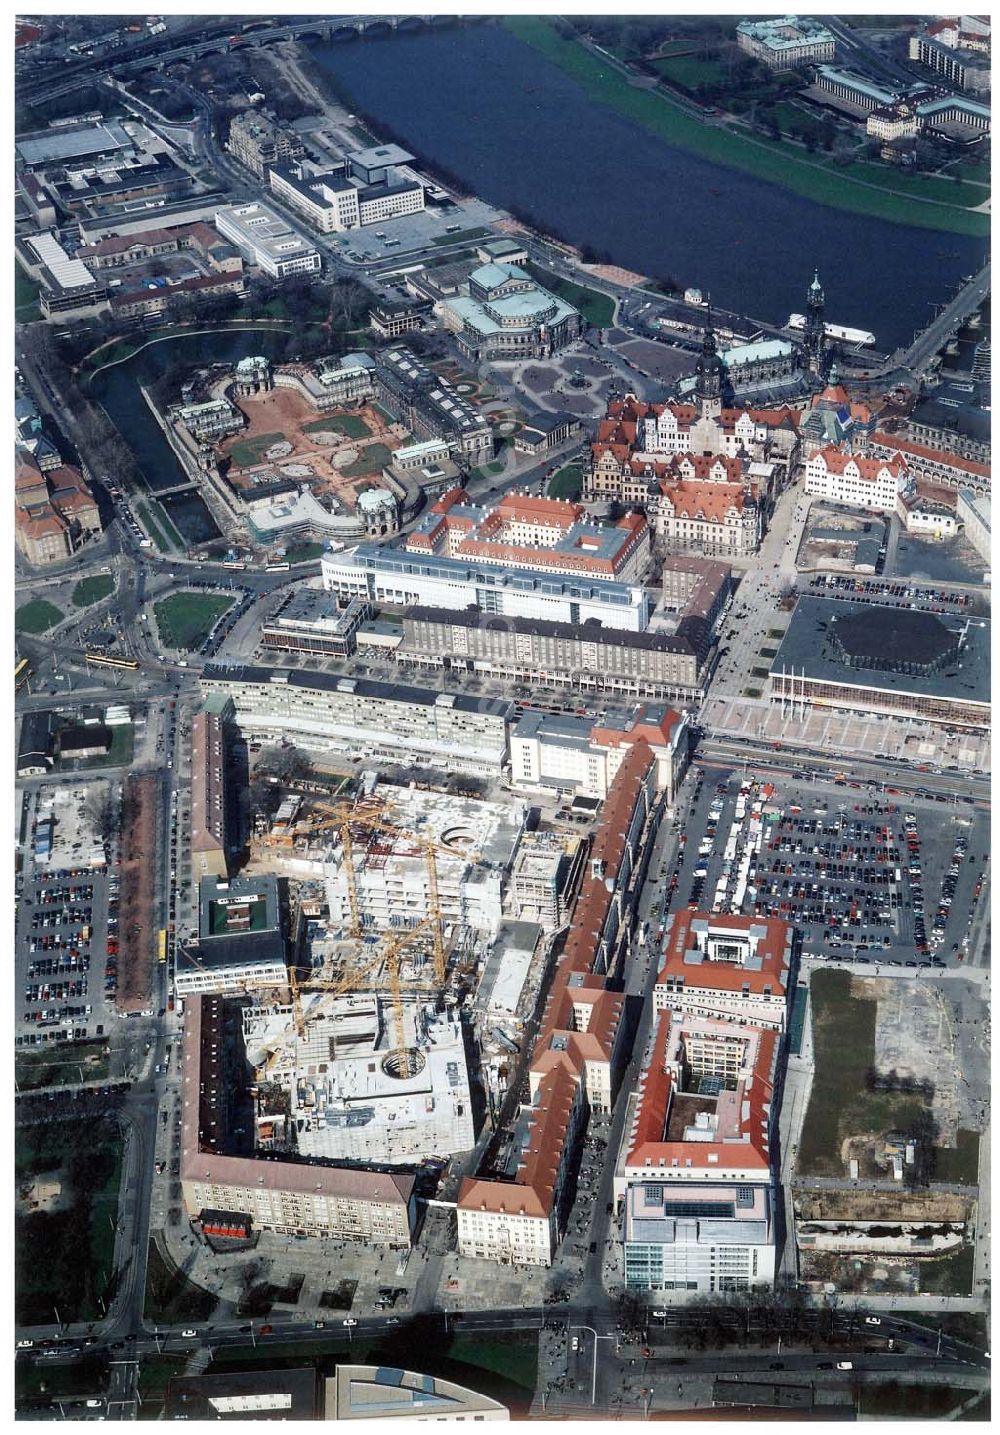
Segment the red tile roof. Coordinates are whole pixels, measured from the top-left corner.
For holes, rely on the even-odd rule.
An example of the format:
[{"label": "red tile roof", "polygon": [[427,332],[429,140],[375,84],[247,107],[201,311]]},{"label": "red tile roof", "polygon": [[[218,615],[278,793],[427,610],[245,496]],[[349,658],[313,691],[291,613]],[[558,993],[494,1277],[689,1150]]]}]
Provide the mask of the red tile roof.
[{"label": "red tile roof", "polygon": [[871,442],[894,450],[904,458],[908,455],[918,461],[922,459],[945,465],[981,477],[990,477],[991,465],[976,462],[948,452],[934,449],[877,429],[872,436]]}]

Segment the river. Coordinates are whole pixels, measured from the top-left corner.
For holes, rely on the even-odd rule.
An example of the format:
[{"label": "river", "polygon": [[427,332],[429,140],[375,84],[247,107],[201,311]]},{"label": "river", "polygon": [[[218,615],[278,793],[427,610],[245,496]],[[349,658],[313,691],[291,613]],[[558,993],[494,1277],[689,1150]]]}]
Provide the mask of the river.
[{"label": "river", "polygon": [[[154,343],[131,358],[97,373],[89,386],[94,397],[100,401],[132,451],[149,488],[154,494],[177,484],[187,477],[139,389],[162,375],[170,364],[182,359],[192,370],[215,363],[232,363],[252,352],[281,360],[287,345],[287,334],[271,329],[245,329],[198,335],[181,335]],[[167,497],[161,502],[178,530],[190,543],[202,543],[219,536],[219,530],[200,494],[191,493]]]},{"label": "river", "polygon": [[402,137],[422,158],[439,163],[481,198],[504,209],[530,214],[538,225],[574,243],[587,243],[629,269],[699,287],[725,308],[782,325],[792,311],[804,312],[807,287],[817,266],[824,284],[828,320],[873,331],[882,351],[906,343],[931,317],[931,306],[953,292],[962,276],[977,271],[988,254],[983,240],[904,226],[836,210],[678,149],[591,100],[574,79],[499,25],[481,25],[357,42],[309,46],[315,61],[361,110]]}]

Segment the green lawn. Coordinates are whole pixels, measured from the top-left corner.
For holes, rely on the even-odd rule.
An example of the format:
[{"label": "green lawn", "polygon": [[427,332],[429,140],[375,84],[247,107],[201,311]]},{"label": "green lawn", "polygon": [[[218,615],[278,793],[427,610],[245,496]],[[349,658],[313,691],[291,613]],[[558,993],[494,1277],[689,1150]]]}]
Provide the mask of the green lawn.
[{"label": "green lawn", "polygon": [[42,317],[38,301],[39,286],[24,271],[15,258],[15,321],[27,323],[38,320]]},{"label": "green lawn", "polygon": [[944,1183],[975,1184],[978,1178],[980,1137],[978,1133],[960,1129],[957,1134],[958,1143],[956,1148],[937,1148],[934,1175],[937,1180]]},{"label": "green lawn", "polygon": [[381,472],[382,468],[390,462],[392,457],[392,451],[380,442],[369,445],[361,451],[359,458],[352,464],[340,470],[345,477],[352,478],[361,477]]},{"label": "green lawn", "polygon": [[83,608],[91,605],[110,595],[114,589],[114,578],[110,575],[95,575],[82,580],[75,586],[72,596],[73,605],[78,608]]},{"label": "green lawn", "polygon": [[[138,518],[160,552],[173,552],[173,546],[158,522],[153,517],[151,504],[135,503]],[[161,506],[157,504],[157,512],[161,518],[165,517]]]},{"label": "green lawn", "polygon": [[338,432],[349,438],[358,439],[370,437],[371,430],[365,420],[354,414],[340,414],[318,419],[302,425],[303,432],[311,433],[326,431]]},{"label": "green lawn", "polygon": [[898,174],[881,166],[870,166],[867,180],[828,169],[825,164],[783,144],[775,144],[705,123],[663,94],[635,87],[623,76],[573,40],[564,39],[547,18],[525,15],[507,16],[503,22],[519,39],[533,46],[578,81],[588,95],[676,146],[698,153],[715,162],[750,173],[834,208],[866,214],[911,226],[984,237],[990,233],[990,216],[967,213],[964,198],[950,197],[948,205],[912,203],[918,191],[897,184]]},{"label": "green lawn", "polygon": [[112,739],[108,754],[85,758],[60,760],[59,767],[60,772],[78,772],[104,768],[122,767],[130,764],[133,756],[134,740],[134,731],[131,724],[119,724],[111,728]]},{"label": "green lawn", "polygon": [[529,263],[527,268],[539,284],[577,309],[588,323],[595,327],[606,328],[612,324],[614,313],[614,299],[596,290],[571,282],[553,274],[539,266]]},{"label": "green lawn", "polygon": [[[803,1174],[839,1176],[844,1174],[840,1154],[841,1142],[849,1136],[907,1129],[927,1104],[922,1098],[900,1093],[869,1092],[864,1079],[874,1061],[877,1001],[851,995],[851,973],[829,969],[815,972],[811,982],[815,1068],[812,1094],[800,1140],[798,1167]],[[975,1182],[978,1162],[978,1139],[974,1133],[961,1131],[957,1148],[935,1148],[933,1180]]]},{"label": "green lawn", "polygon": [[321,557],[325,549],[325,544],[317,542],[289,547],[286,552],[286,559],[292,565],[315,561]]},{"label": "green lawn", "polygon": [[36,1173],[54,1172],[71,1196],[70,1208],[57,1212],[18,1212],[15,1225],[15,1266],[17,1319],[25,1325],[51,1321],[56,1308],[62,1320],[94,1320],[100,1315],[99,1298],[105,1298],[112,1272],[113,1236],[112,1223],[116,1217],[123,1150],[121,1132],[111,1120],[83,1123],[69,1121],[18,1129],[15,1144],[15,1172],[19,1183]]},{"label": "green lawn", "polygon": [[158,628],[166,645],[173,648],[192,650],[199,648],[207,637],[216,619],[232,607],[234,600],[220,594],[186,591],[172,595],[154,606]]},{"label": "green lawn", "polygon": [[972,1245],[966,1245],[954,1254],[937,1260],[919,1262],[920,1292],[947,1295],[967,1296],[971,1293],[974,1263],[974,1251]]},{"label": "green lawn", "polygon": [[45,633],[63,618],[63,612],[48,600],[39,599],[30,601],[16,610],[14,617],[14,630],[35,634]]},{"label": "green lawn", "polygon": [[98,1080],[107,1076],[110,1069],[110,1056],[104,1054],[109,1049],[103,1040],[89,1042],[61,1044],[48,1051],[18,1051],[15,1056],[15,1082],[20,1091],[77,1083],[82,1079]]},{"label": "green lawn", "polygon": [[230,455],[234,464],[240,467],[250,467],[260,462],[265,451],[276,443],[287,442],[286,434],[275,432],[252,437],[238,439],[231,448]]},{"label": "green lawn", "polygon": [[725,72],[718,60],[704,60],[692,55],[661,58],[653,62],[654,68],[669,82],[676,83],[692,91],[702,84],[718,85],[724,83]]},{"label": "green lawn", "polygon": [[581,498],[583,483],[583,470],[580,464],[569,464],[563,468],[550,479],[546,495],[551,498],[566,499],[576,502]]},{"label": "green lawn", "polygon": [[438,237],[433,241],[435,245],[451,245],[473,241],[490,235],[490,231],[481,227],[461,230],[457,233],[447,234]]},{"label": "green lawn", "polygon": [[213,1312],[218,1302],[217,1297],[203,1288],[188,1281],[182,1272],[162,1257],[154,1241],[150,1240],[148,1250],[147,1279],[144,1311],[147,1320],[169,1324],[176,1324],[207,1319]]}]

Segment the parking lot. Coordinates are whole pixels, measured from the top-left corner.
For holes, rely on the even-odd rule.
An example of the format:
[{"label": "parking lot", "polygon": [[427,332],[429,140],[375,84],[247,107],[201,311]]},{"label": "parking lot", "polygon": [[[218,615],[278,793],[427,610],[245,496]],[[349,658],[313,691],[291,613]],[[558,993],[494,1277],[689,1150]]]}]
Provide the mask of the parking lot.
[{"label": "parking lot", "polygon": [[918,798],[882,796],[866,789],[846,789],[835,780],[757,779],[720,768],[705,768],[682,839],[682,856],[667,879],[667,889],[690,908],[777,917],[802,930],[804,951],[842,961],[875,961],[890,966],[943,966],[964,961],[969,914],[979,892],[989,845],[986,815]]},{"label": "parking lot", "polygon": [[808,592],[813,595],[894,606],[907,606],[911,609],[943,613],[987,612],[986,600],[977,595],[924,585],[830,574],[824,574],[812,578],[808,583]]},{"label": "parking lot", "polygon": [[[57,789],[63,800],[54,804],[51,788],[30,789],[23,794],[21,808],[23,862],[15,924],[15,1047],[37,1049],[58,1042],[103,1036],[111,1031],[117,976],[118,938],[118,881],[113,864],[105,866],[103,849],[92,829],[88,818],[96,788],[104,789],[115,802],[121,793],[106,782]],[[54,832],[63,832],[48,862],[35,860],[32,847],[39,827],[54,812]]]}]

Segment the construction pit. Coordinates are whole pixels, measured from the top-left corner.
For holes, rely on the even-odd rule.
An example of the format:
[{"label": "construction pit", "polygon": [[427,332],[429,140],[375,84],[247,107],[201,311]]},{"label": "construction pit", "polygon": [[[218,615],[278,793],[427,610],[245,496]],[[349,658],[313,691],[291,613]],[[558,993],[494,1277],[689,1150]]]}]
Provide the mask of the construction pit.
[{"label": "construction pit", "polygon": [[470,1150],[476,1141],[462,1026],[454,1007],[406,994],[396,1017],[392,996],[368,990],[337,996],[331,1003],[321,994],[302,994],[303,1028],[297,1028],[292,1006],[259,1006],[244,1009],[243,1026],[247,1058],[256,1075],[256,1148],[322,1159],[411,1166],[438,1152],[453,1154]]}]

